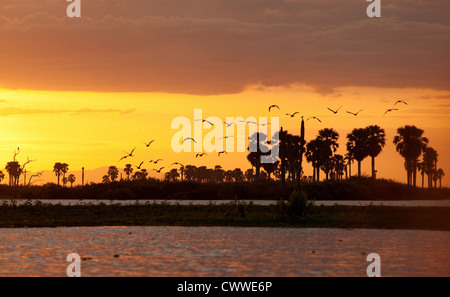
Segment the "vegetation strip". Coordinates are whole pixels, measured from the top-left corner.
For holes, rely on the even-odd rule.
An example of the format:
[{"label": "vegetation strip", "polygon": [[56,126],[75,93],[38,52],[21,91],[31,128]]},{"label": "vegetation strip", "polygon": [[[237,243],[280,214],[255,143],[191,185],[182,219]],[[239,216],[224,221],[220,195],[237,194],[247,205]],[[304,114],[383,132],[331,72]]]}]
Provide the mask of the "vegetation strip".
[{"label": "vegetation strip", "polygon": [[[280,203],[270,206],[261,206],[236,201],[223,205],[203,205],[187,206],[162,204],[139,204],[126,206],[101,204],[97,205],[81,205],[71,206],[51,205],[38,203],[19,206],[7,204],[0,205],[0,228],[42,227],[110,226],[218,226],[265,227],[354,228],[396,229],[416,229],[450,231],[450,208],[428,207],[409,207],[369,206],[365,207],[341,206],[312,206],[298,205],[299,201],[292,203]],[[307,211],[298,211],[300,209]]]}]

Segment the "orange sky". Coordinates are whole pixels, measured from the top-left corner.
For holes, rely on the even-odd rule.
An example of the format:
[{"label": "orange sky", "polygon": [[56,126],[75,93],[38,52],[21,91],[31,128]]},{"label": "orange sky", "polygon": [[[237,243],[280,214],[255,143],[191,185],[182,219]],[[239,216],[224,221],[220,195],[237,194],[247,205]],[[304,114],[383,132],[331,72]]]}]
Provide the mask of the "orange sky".
[{"label": "orange sky", "polygon": [[[32,171],[51,170],[55,162],[66,162],[77,175],[82,166],[89,170],[111,165],[122,168],[125,163],[117,163],[124,151],[137,147],[134,164],[162,157],[166,166],[176,161],[186,164],[213,166],[219,164],[228,169],[250,167],[243,153],[235,153],[219,158],[214,154],[200,160],[192,153],[173,154],[170,141],[175,131],[170,128],[172,119],[181,115],[193,119],[194,108],[202,108],[204,117],[253,117],[280,115],[281,125],[292,133],[298,133],[299,120],[286,117],[284,113],[298,111],[304,116],[317,115],[324,123],[307,122],[306,139],[313,139],[321,128],[335,128],[342,136],[338,153],[345,154],[345,136],[354,128],[377,124],[386,129],[387,145],[377,161],[378,176],[405,181],[404,161],[395,151],[392,140],[398,127],[413,124],[425,130],[425,135],[440,155],[438,166],[450,175],[450,112],[450,63],[448,57],[450,46],[450,9],[448,2],[439,1],[428,3],[401,0],[383,5],[382,19],[368,19],[365,15],[366,1],[319,1],[288,0],[249,1],[221,0],[176,1],[138,0],[83,1],[82,19],[70,19],[65,16],[66,1],[3,0],[0,6],[0,161],[10,161],[14,150],[20,146],[19,160],[36,159],[28,169]],[[397,99],[407,100],[409,106],[401,106],[399,111],[382,117],[385,110],[393,105]],[[96,182],[103,173],[94,171],[86,177]],[[282,110],[268,114],[267,107],[277,103]],[[370,174],[370,162],[368,158],[363,164],[363,173]],[[342,106],[342,111],[335,116],[326,109]],[[345,110],[356,111],[364,109],[358,117],[345,114]],[[144,148],[143,141],[158,140],[149,148]],[[304,172],[311,174],[311,167],[307,164]],[[153,169],[147,162],[146,169]]]}]

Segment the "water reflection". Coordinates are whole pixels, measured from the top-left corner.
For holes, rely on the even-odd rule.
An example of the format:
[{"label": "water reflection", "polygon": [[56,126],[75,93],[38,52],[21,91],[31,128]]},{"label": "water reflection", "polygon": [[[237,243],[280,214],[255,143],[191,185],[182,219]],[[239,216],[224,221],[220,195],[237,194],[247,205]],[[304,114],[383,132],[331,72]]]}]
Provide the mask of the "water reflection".
[{"label": "water reflection", "polygon": [[76,252],[83,258],[90,258],[82,262],[82,276],[365,276],[367,264],[365,255],[375,252],[381,255],[383,276],[450,276],[450,232],[399,230],[294,229],[272,228],[226,228],[140,227],[97,227],[95,228],[81,228],[1,229],[0,266],[0,276],[65,276],[68,263],[64,261],[69,253]]}]

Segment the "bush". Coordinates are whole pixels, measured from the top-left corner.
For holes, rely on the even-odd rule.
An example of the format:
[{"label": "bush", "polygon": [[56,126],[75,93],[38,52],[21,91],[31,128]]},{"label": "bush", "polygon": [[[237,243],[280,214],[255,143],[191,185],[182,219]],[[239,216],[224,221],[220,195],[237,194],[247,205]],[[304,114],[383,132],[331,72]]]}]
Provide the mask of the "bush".
[{"label": "bush", "polygon": [[301,190],[303,191],[293,191],[290,196],[287,203],[287,210],[289,215],[296,216],[305,216],[309,211],[313,204],[313,202],[308,202],[308,197],[305,191]]}]

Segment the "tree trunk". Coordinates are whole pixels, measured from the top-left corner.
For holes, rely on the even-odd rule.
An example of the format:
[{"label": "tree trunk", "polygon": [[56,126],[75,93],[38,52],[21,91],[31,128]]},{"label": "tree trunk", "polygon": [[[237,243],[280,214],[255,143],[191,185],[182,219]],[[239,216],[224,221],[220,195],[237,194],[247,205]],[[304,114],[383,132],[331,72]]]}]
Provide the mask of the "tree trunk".
[{"label": "tree trunk", "polygon": [[371,157],[372,174],[372,178],[375,179],[376,179],[375,166],[375,157]]},{"label": "tree trunk", "polygon": [[360,179],[361,175],[361,163],[363,162],[358,160],[358,176]]},{"label": "tree trunk", "polygon": [[413,163],[413,169],[412,167],[413,173],[413,186],[416,187],[417,170],[417,160],[414,160]]},{"label": "tree trunk", "polygon": [[313,165],[313,182],[316,182],[316,168],[314,164]]},{"label": "tree trunk", "polygon": [[317,170],[317,181],[320,182],[320,168],[318,165]]},{"label": "tree trunk", "polygon": [[424,188],[424,171],[421,172],[422,178],[422,188]]},{"label": "tree trunk", "polygon": [[351,164],[352,160],[349,160],[348,168],[349,170],[349,176],[348,176],[350,180],[351,178]]}]

